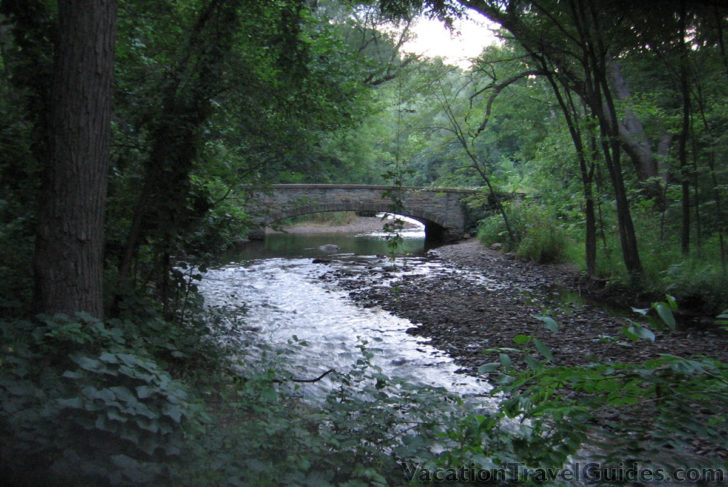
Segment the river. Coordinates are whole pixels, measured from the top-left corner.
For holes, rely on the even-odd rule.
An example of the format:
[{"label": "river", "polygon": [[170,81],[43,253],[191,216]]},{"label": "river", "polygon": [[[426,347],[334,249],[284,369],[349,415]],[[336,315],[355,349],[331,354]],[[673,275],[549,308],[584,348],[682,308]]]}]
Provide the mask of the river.
[{"label": "river", "polygon": [[[386,256],[390,253],[385,233],[349,234],[270,234],[264,242],[251,242],[226,264],[207,271],[199,287],[208,307],[231,310],[236,315],[220,338],[245,349],[244,356],[250,360],[258,360],[266,354],[285,353],[291,377],[316,378],[329,369],[347,374],[362,356],[361,346],[373,353],[372,363],[389,376],[404,378],[415,384],[444,387],[462,396],[486,395],[489,385],[473,376],[456,372],[459,368],[448,355],[430,345],[426,339],[406,333],[415,324],[376,307],[361,307],[352,301],[344,289],[321,277],[334,270],[342,271],[352,279],[358,279],[361,270],[380,271],[377,283],[406,274],[424,275],[443,271],[444,264],[424,260],[424,228],[420,227],[402,231],[403,244],[395,261]],[[313,399],[324,397],[336,379],[325,378],[299,387],[303,396]],[[326,245],[338,245],[336,252],[324,252],[318,248]]]}]

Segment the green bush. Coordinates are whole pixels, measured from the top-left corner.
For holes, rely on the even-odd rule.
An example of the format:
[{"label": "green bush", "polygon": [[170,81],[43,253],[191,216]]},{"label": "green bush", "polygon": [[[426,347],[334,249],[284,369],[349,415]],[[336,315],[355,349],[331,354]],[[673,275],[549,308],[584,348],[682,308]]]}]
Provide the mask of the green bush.
[{"label": "green bush", "polygon": [[[20,314],[26,311],[31,301],[33,285],[32,261],[34,238],[33,239],[34,221],[32,213],[19,202],[10,202],[0,198],[0,317],[13,316]],[[3,174],[0,170],[0,179]]]},{"label": "green bush", "polygon": [[[498,355],[498,361],[481,366],[481,372],[499,372],[497,377],[490,376],[497,385],[494,394],[506,394],[498,407],[507,417],[530,421],[535,433],[541,433],[547,439],[559,438],[562,442],[561,448],[569,447],[575,452],[582,446],[591,461],[600,461],[604,467],[628,465],[671,473],[689,467],[726,468],[722,454],[728,447],[728,426],[726,404],[728,400],[728,364],[702,356],[686,358],[668,354],[640,363],[607,362],[576,366],[561,366],[548,347],[534,336],[517,335],[514,339],[516,347],[485,350]],[[648,314],[649,324],[632,322],[621,331],[636,346],[656,339],[655,329],[667,333],[675,330],[676,323],[672,312],[677,308],[674,299],[668,295],[666,302],[652,303],[652,310],[638,310],[643,314]],[[548,316],[537,316],[551,332],[558,333],[558,324]],[[699,485],[722,485],[705,482]]]},{"label": "green bush", "polygon": [[181,454],[184,443],[184,426],[193,422],[196,414],[184,386],[172,378],[146,350],[138,347],[137,336],[121,323],[107,324],[83,315],[72,318],[59,315],[54,317],[39,317],[40,322],[19,321],[2,323],[2,348],[0,352],[0,409],[3,413],[0,423],[2,468],[5,478],[17,483],[70,485],[83,481],[91,484],[138,485],[166,475],[169,463]]},{"label": "green bush", "polygon": [[481,220],[478,226],[477,236],[483,245],[488,246],[497,243],[503,244],[507,250],[511,249],[513,243],[510,241],[501,217],[499,216],[491,216]]},{"label": "green bush", "polygon": [[[682,308],[708,315],[714,315],[728,307],[728,294],[724,291],[728,286],[728,275],[722,267],[719,244],[717,235],[703,236],[700,247],[695,246],[687,257],[682,254],[678,234],[660,231],[659,219],[637,213],[635,219],[643,273],[639,291],[656,296],[668,293],[676,297]],[[618,232],[615,226],[611,225],[606,228],[606,247],[599,238],[597,253],[597,275],[609,280],[611,285],[628,288],[632,285],[631,278],[624,267]]]},{"label": "green bush", "polygon": [[424,472],[441,472],[454,466],[489,469],[514,463],[553,467],[562,465],[568,449],[552,450],[552,440],[534,435],[530,426],[514,423],[502,424],[502,416],[491,409],[488,403],[468,402],[440,388],[414,386],[404,380],[387,376],[371,362],[374,351],[360,344],[362,355],[355,367],[345,374],[333,373],[329,376],[333,382],[328,396],[320,402],[305,403],[297,399],[296,386],[281,379],[291,375],[285,369],[285,352],[278,350],[251,368],[249,363],[240,367],[250,374],[245,379],[230,382],[221,392],[220,401],[216,406],[218,422],[192,441],[194,450],[183,470],[173,479],[176,485],[254,485],[259,487],[308,486],[339,486],[343,487],[432,485],[418,476]]},{"label": "green bush", "polygon": [[516,256],[541,263],[556,263],[564,261],[568,244],[568,239],[564,231],[554,222],[541,222],[529,228],[516,249]]},{"label": "green bush", "polygon": [[519,241],[511,241],[501,215],[493,215],[481,221],[478,230],[478,239],[487,246],[501,242],[506,250],[514,250],[518,257],[542,263],[554,263],[564,261],[567,254],[567,250],[571,245],[570,239],[558,220],[545,208],[537,205],[516,203],[508,207],[507,214],[511,226],[515,234],[519,236]]},{"label": "green bush", "polygon": [[728,307],[728,294],[726,290],[728,286],[728,274],[718,266],[708,263],[702,263],[692,259],[672,265],[662,273],[662,286],[667,291],[673,294],[683,306],[703,311],[707,314],[715,314],[719,311]]},{"label": "green bush", "polygon": [[[477,234],[478,239],[485,245],[489,246],[495,243],[501,243],[506,250],[512,250],[517,247],[518,241],[512,241],[500,214],[492,214],[479,222]],[[523,205],[518,203],[513,205],[506,204],[506,213],[511,227],[515,234],[519,236],[523,234],[524,226],[524,219],[526,215]]]}]

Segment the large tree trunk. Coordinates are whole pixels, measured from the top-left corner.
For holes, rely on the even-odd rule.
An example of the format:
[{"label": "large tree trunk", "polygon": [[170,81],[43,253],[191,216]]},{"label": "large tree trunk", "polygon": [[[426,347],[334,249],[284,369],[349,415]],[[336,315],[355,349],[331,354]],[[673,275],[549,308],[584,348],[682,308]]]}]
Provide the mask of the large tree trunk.
[{"label": "large tree trunk", "polygon": [[50,314],[84,312],[100,318],[103,314],[103,272],[104,216],[109,158],[111,105],[117,0],[58,0],[58,32],[49,129],[50,153],[39,211],[34,261],[38,311]]},{"label": "large tree trunk", "polygon": [[[658,177],[658,167],[650,144],[641,121],[632,109],[627,107],[624,111],[622,120],[617,122],[621,142],[625,151],[631,158],[639,180],[643,182],[650,178]],[[609,77],[615,98],[622,102],[628,102],[632,95],[622,74],[620,64],[611,61],[608,65]]]},{"label": "large tree trunk", "polygon": [[681,130],[678,143],[678,156],[680,168],[680,175],[682,195],[681,244],[682,254],[686,256],[690,253],[690,173],[687,160],[687,144],[689,135],[691,116],[691,108],[689,78],[687,62],[687,47],[685,43],[686,32],[685,11],[685,4],[681,4],[680,27],[680,43],[681,47],[680,64],[680,87],[683,105]]}]

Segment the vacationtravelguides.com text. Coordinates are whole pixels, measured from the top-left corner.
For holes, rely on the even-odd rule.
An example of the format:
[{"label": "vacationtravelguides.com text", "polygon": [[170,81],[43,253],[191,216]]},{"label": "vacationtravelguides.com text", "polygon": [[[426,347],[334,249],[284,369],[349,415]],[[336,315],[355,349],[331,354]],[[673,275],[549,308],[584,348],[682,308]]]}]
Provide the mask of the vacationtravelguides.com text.
[{"label": "vacationtravelguides.com text", "polygon": [[401,464],[406,481],[416,480],[425,483],[489,483],[501,481],[522,481],[531,480],[537,482],[557,481],[602,482],[631,482],[654,483],[670,482],[693,483],[723,483],[728,476],[724,469],[716,468],[667,468],[634,464],[628,465],[624,464],[607,466],[596,463],[575,463],[563,468],[528,468],[521,464],[507,464],[503,467],[487,469],[475,465],[443,468],[431,468],[411,462],[403,462]]}]

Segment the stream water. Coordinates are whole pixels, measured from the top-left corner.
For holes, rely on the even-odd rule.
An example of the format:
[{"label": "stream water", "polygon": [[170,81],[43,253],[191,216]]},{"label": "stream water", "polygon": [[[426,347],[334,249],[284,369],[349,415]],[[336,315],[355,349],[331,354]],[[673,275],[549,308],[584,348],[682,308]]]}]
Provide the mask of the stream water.
[{"label": "stream water", "polygon": [[[383,254],[390,253],[384,234],[276,234],[268,235],[265,242],[255,242],[245,248],[229,263],[207,271],[200,285],[207,306],[235,310],[243,325],[229,327],[229,332],[220,338],[245,348],[246,357],[260,357],[265,351],[288,350],[287,357],[292,377],[315,378],[331,368],[343,374],[350,370],[361,356],[360,345],[374,353],[372,363],[381,368],[384,374],[406,379],[416,384],[444,387],[463,396],[485,394],[490,386],[477,378],[455,372],[458,368],[450,357],[428,344],[428,340],[405,333],[414,324],[377,308],[358,307],[336,284],[320,279],[324,274],[335,269],[345,269],[355,280],[361,270],[380,270],[384,275],[393,277],[405,273],[427,274],[438,271],[436,264],[416,255],[424,252],[424,230],[420,228],[405,231],[403,250],[411,255],[398,257],[394,262]],[[333,384],[328,378],[301,386],[302,395],[313,399],[322,397]],[[320,251],[319,247],[333,244],[339,247],[335,253]]]}]

